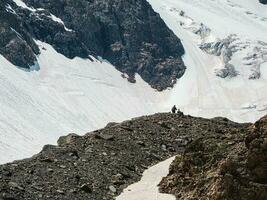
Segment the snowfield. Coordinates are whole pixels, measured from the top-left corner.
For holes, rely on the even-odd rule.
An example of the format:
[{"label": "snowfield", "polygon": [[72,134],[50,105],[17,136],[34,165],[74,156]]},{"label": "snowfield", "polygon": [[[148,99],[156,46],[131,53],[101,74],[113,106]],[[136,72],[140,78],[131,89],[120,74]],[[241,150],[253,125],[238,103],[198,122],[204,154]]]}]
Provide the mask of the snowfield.
[{"label": "snowfield", "polygon": [[131,84],[127,80],[122,78],[120,73],[111,65],[107,62],[95,60],[94,62],[78,58],[71,60],[58,53],[49,45],[44,43],[38,42],[41,50],[41,54],[38,59],[40,70],[36,71],[26,72],[14,66],[1,56],[0,57],[0,124],[0,162],[2,163],[31,156],[40,151],[43,145],[51,143],[55,144],[59,136],[74,132],[80,134],[104,127],[108,122],[115,121],[121,121],[142,115],[156,113],[160,108],[163,94],[155,91],[139,77],[137,77],[137,84]]},{"label": "snowfield", "polygon": [[[166,101],[166,105],[177,104],[185,113],[189,113],[193,115],[207,117],[224,116],[236,121],[243,122],[254,121],[267,113],[267,81],[266,77],[267,49],[267,7],[253,0],[194,0],[190,1],[184,0],[148,0],[154,9],[159,13],[166,23],[182,41],[186,52],[184,59],[187,69],[186,73],[177,83],[175,87],[170,93]],[[238,75],[231,77],[221,78],[215,74],[220,70],[225,69],[228,65],[233,66]],[[206,51],[200,48],[202,45],[211,46],[215,44],[224,45],[222,49],[211,48]],[[236,38],[228,43],[223,44],[229,36]],[[215,54],[219,52],[221,55]]]},{"label": "snowfield", "polygon": [[[78,134],[82,134],[95,129],[101,128],[111,121],[122,121],[136,116],[169,111],[171,106],[175,104],[187,114],[205,117],[223,116],[239,122],[253,122],[267,113],[267,7],[253,0],[148,0],[154,9],[159,13],[166,23],[182,41],[186,51],[183,59],[187,67],[185,75],[179,80],[174,88],[160,93],[154,90],[137,75],[137,84],[131,84],[109,63],[100,59],[93,62],[85,59],[76,58],[71,60],[56,52],[50,45],[37,41],[41,51],[37,65],[29,72],[17,68],[0,55],[0,163],[3,163],[31,156],[41,150],[42,146],[48,143],[55,144],[59,136],[74,132]],[[30,9],[21,0],[15,0],[18,5]],[[51,15],[51,17],[59,23],[64,23],[61,19]]]}]

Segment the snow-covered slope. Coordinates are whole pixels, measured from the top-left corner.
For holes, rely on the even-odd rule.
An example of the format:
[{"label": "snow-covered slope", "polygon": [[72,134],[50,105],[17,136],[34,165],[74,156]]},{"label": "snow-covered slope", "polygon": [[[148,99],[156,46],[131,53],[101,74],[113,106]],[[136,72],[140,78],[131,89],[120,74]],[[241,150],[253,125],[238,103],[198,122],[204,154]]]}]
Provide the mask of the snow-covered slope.
[{"label": "snow-covered slope", "polygon": [[[184,59],[187,69],[186,74],[178,82],[176,86],[171,93],[166,105],[176,104],[187,113],[195,115],[208,117],[220,115],[225,116],[237,121],[252,121],[267,113],[267,81],[266,77],[267,55],[267,7],[254,0],[193,0],[189,1],[185,0],[149,0],[152,6],[161,16],[168,25],[182,41],[186,52]],[[216,75],[226,76],[222,78]]]},{"label": "snow-covered slope", "polygon": [[38,42],[39,47],[42,51],[38,61],[40,65],[40,71],[26,72],[17,68],[0,56],[0,132],[0,163],[31,156],[39,151],[44,144],[55,143],[59,136],[72,132],[83,134],[91,130],[101,128],[111,121],[120,121],[134,117],[155,112],[159,110],[161,93],[155,91],[147,84],[138,77],[137,84],[131,84],[127,80],[122,78],[120,73],[111,65],[105,61],[101,62],[97,61],[93,62],[77,58],[71,60],[59,54],[50,46],[44,43]]},{"label": "snow-covered slope", "polygon": [[[236,121],[242,122],[255,121],[267,112],[267,7],[253,0],[148,0],[156,11],[160,14],[166,23],[182,41],[186,51],[184,58],[187,68],[185,75],[179,80],[174,88],[160,93],[155,91],[138,76],[136,84],[132,84],[122,78],[120,73],[106,61],[101,62],[96,60],[94,62],[77,58],[71,60],[58,53],[49,45],[38,41],[41,51],[38,60],[40,71],[26,72],[15,67],[0,55],[0,163],[28,157],[37,152],[47,143],[54,144],[59,136],[72,132],[82,134],[88,131],[102,127],[110,121],[121,121],[133,117],[163,111],[168,111],[174,103],[187,114],[206,117],[224,116]],[[26,6],[19,0],[15,1],[22,6]],[[217,75],[227,77],[222,78]]]}]

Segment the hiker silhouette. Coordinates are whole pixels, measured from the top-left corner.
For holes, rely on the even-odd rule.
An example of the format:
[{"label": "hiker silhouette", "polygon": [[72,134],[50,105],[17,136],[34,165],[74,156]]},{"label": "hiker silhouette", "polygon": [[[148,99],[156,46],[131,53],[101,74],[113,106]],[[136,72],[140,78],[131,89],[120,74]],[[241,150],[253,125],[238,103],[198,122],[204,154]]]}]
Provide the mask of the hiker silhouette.
[{"label": "hiker silhouette", "polygon": [[175,105],[174,105],[171,110],[172,113],[176,113],[177,109]]}]

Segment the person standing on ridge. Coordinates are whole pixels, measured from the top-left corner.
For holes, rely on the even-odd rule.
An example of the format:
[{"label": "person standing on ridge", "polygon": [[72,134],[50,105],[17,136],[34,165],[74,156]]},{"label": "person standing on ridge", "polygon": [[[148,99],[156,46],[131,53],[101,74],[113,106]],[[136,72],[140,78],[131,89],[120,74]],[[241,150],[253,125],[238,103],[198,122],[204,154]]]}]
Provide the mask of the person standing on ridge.
[{"label": "person standing on ridge", "polygon": [[176,113],[177,109],[175,105],[174,105],[171,110],[172,113]]}]

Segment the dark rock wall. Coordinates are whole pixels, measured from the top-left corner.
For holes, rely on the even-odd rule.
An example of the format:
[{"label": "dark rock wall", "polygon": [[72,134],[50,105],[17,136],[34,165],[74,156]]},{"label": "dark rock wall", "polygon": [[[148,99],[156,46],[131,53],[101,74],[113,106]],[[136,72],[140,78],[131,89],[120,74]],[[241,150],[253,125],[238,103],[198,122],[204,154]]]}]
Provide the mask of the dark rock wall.
[{"label": "dark rock wall", "polygon": [[25,68],[29,68],[36,60],[35,54],[39,54],[39,49],[33,40],[30,34],[26,31],[24,26],[22,20],[14,14],[12,10],[7,9],[4,1],[1,1],[0,4],[0,53],[4,56],[15,65]]},{"label": "dark rock wall", "polygon": [[[28,43],[33,38],[49,43],[59,52],[70,58],[77,56],[85,58],[90,54],[96,56],[100,56],[106,59],[122,72],[128,74],[129,80],[134,82],[134,77],[135,73],[140,74],[143,79],[156,89],[161,90],[174,85],[177,79],[184,75],[185,67],[181,58],[184,53],[184,49],[180,41],[166,25],[160,17],[145,0],[78,0],[74,1],[68,0],[23,0],[27,5],[34,8],[41,8],[45,9],[33,12],[26,9],[19,8],[10,0],[4,0],[1,9],[2,15],[11,15],[21,25],[21,30],[16,30],[18,33],[25,32],[30,36],[25,45],[30,47],[28,51],[32,50],[33,54],[20,62],[16,61],[10,54],[16,54],[17,50],[12,48],[13,53],[6,53],[6,43],[7,39],[0,43],[4,50],[1,53],[14,64],[23,67],[27,67],[32,64],[34,55],[39,53],[35,44],[33,52],[33,46]],[[51,19],[50,13],[62,19],[67,27],[74,31],[67,31],[62,24],[56,22]],[[6,11],[7,3],[15,10],[16,14]],[[7,30],[11,25],[10,18],[6,18]],[[27,50],[24,51],[20,50],[21,54],[28,55]],[[0,21],[4,21],[1,17]]]},{"label": "dark rock wall", "polygon": [[263,4],[267,4],[267,0],[259,0],[261,4],[262,3]]}]

